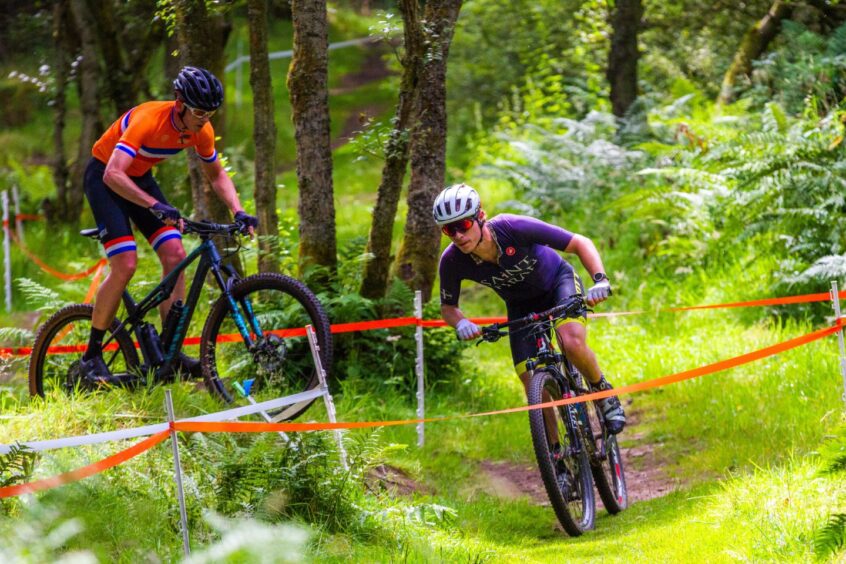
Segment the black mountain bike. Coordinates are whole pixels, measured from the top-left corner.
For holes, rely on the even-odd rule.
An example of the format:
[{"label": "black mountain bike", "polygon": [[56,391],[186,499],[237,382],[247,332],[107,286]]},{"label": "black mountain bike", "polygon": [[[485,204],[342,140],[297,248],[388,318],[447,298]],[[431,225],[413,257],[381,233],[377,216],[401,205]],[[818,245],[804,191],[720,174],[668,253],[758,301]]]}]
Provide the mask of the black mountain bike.
[{"label": "black mountain bike", "polygon": [[[240,247],[238,235],[243,227],[240,223],[222,224],[184,220],[184,233],[198,236],[202,243],[138,303],[126,290],[122,297],[126,318],[114,320],[104,339],[104,360],[121,385],[133,387],[185,377],[177,368],[179,355],[208,274],[216,281],[220,293],[207,314],[199,344],[202,378],[208,391],[228,403],[233,402],[245,388],[258,400],[270,399],[313,389],[320,383],[304,326],[311,325],[315,331],[322,365],[328,376],[332,362],[332,340],[329,320],[318,299],[303,283],[285,275],[264,273],[241,278],[231,266],[225,264],[213,238],[223,238],[229,255],[236,253]],[[80,375],[79,366],[89,338],[93,306],[84,303],[64,307],[52,316],[38,331],[29,365],[30,394],[44,396],[45,392],[57,387],[69,393],[88,387]],[[185,303],[175,302],[163,324],[161,334],[145,318],[170,296],[180,273],[198,259],[198,266],[191,280]],[[290,420],[301,414],[312,403],[311,399],[271,412],[273,420]],[[85,229],[80,234],[97,239],[98,229]]]},{"label": "black mountain bike", "polygon": [[[599,405],[594,401],[530,410],[529,417],[533,444],[541,475],[549,498],[559,521],[569,535],[578,536],[594,527],[595,515],[595,499],[592,484],[593,480],[608,513],[615,514],[626,508],[628,503],[626,483],[620,450],[615,436],[608,433]],[[586,309],[582,296],[576,294],[565,304],[502,324],[494,324],[482,328],[482,341],[494,342],[511,332],[526,331],[536,338],[536,355],[527,360],[527,370],[532,372],[528,393],[528,405],[536,405],[590,393],[582,376],[562,353],[555,350],[550,334],[556,319],[580,316]]]}]

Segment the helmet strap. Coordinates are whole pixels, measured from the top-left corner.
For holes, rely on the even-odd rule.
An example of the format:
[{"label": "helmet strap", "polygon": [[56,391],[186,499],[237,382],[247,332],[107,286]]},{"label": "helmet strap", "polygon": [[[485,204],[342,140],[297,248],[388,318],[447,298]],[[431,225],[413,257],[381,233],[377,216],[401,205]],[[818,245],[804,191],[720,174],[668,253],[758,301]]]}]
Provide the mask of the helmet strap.
[{"label": "helmet strap", "polygon": [[478,216],[474,219],[478,224],[480,228],[480,237],[477,243],[471,252],[473,252],[478,249],[483,240],[484,236],[484,228],[486,220],[484,219],[479,219]]}]

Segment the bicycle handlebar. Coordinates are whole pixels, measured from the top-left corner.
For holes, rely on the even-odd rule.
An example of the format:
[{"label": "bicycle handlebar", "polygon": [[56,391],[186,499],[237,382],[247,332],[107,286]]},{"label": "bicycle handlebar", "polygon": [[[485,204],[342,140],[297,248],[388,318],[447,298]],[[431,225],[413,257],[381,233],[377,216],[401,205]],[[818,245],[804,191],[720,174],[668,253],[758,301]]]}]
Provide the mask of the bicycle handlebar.
[{"label": "bicycle handlebar", "polygon": [[205,221],[194,221],[186,218],[182,218],[184,225],[184,233],[194,233],[200,235],[206,235],[217,234],[230,235],[234,233],[241,232],[245,227],[243,223],[237,221],[230,224],[221,224]]},{"label": "bicycle handlebar", "polygon": [[583,297],[580,293],[572,296],[564,303],[539,313],[531,313],[524,317],[513,320],[503,323],[495,323],[481,328],[482,336],[477,345],[484,341],[487,342],[493,342],[498,341],[501,337],[509,335],[507,331],[503,331],[503,329],[515,330],[529,324],[548,319],[553,319],[573,315],[580,315],[587,307]]}]

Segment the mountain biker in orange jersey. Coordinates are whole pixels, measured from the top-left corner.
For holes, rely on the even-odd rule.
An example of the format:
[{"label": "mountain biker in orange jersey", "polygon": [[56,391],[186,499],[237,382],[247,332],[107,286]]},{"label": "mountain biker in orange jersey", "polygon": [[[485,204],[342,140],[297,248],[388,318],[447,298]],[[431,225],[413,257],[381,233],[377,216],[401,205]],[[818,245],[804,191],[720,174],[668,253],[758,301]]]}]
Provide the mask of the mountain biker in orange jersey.
[{"label": "mountain biker in orange jersey", "polygon": [[[470,340],[481,336],[480,328],[464,316],[458,306],[461,280],[468,279],[492,288],[505,301],[509,319],[514,319],[561,304],[576,294],[583,294],[589,307],[606,300],[611,293],[610,284],[597,250],[590,239],[530,217],[507,214],[502,214],[487,220],[476,191],[465,183],[447,187],[438,195],[433,206],[434,219],[452,242],[442,254],[439,267],[441,310],[443,319],[456,330],[459,340]],[[586,344],[586,312],[579,317],[556,321],[556,332],[568,358],[587,379],[592,390],[598,391],[612,388],[601,372],[594,353]],[[530,384],[524,361],[533,354],[535,342],[531,335],[510,333],[509,337],[514,365],[525,387]],[[612,396],[599,401],[609,433],[618,434],[625,426],[625,415],[618,397]],[[585,293],[580,279],[570,264],[559,255],[557,250],[576,254],[593,279],[593,286]]]},{"label": "mountain biker in orange jersey", "polygon": [[[129,110],[110,126],[95,144],[84,177],[84,190],[98,227],[110,266],[109,274],[99,288],[95,299],[90,340],[80,368],[81,377],[91,384],[115,382],[102,357],[102,341],[117,312],[123,292],[136,270],[137,250],[130,222],[144,235],[159,257],[165,277],[186,255],[181,239],[182,223],[180,211],[168,203],[151,172],[153,166],[187,148],[194,148],[202,162],[202,169],[216,193],[245,227],[251,237],[258,224],[257,218],[244,212],[233,183],[221,164],[214,146],[214,130],[209,120],[223,102],[223,89],[219,80],[210,72],[201,68],[185,66],[173,82],[175,101],[148,101]],[[185,291],[184,278],[181,274],[172,295],[159,306],[163,321],[174,300],[183,300]],[[199,362],[180,353],[177,364],[182,372],[197,375]]]}]

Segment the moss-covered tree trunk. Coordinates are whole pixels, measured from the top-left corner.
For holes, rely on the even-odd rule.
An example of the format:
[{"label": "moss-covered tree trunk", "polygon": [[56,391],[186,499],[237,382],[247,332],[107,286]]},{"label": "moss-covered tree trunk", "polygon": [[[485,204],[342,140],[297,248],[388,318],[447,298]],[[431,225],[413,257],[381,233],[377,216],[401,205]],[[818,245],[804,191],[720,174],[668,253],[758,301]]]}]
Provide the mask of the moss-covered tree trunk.
[{"label": "moss-covered tree trunk", "polygon": [[279,272],[278,245],[278,216],[276,210],[275,154],[276,128],[274,118],[274,107],[267,41],[267,0],[248,0],[248,16],[250,35],[250,82],[253,98],[255,162],[254,169],[255,181],[254,196],[257,216],[259,220],[258,237],[258,271],[263,272]]},{"label": "moss-covered tree trunk", "polygon": [[782,20],[789,18],[793,8],[790,3],[780,0],[775,0],[766,15],[752,26],[745,34],[730,66],[724,76],[717,103],[725,104],[730,103],[734,98],[737,79],[742,76],[751,76],[752,62],[759,57],[765,51],[769,44],[778,34]]},{"label": "moss-covered tree trunk", "polygon": [[432,205],[435,197],[444,186],[447,124],[446,105],[446,79],[448,52],[461,5],[461,0],[430,0],[426,3],[423,20],[427,23],[424,27],[426,50],[420,76],[420,86],[415,113],[417,121],[412,133],[411,152],[411,178],[407,196],[408,210],[404,234],[395,265],[395,273],[414,290],[421,290],[425,302],[429,300],[435,279],[440,245],[440,233],[432,216]]},{"label": "moss-covered tree trunk", "polygon": [[76,29],[80,39],[82,59],[79,66],[78,79],[82,123],[76,159],[70,169],[70,191],[66,199],[67,209],[60,211],[62,217],[66,222],[74,223],[79,220],[84,202],[83,179],[84,170],[91,155],[91,148],[102,132],[103,126],[100,114],[100,103],[99,80],[101,75],[95,31],[97,24],[86,0],[71,0],[70,7]]},{"label": "moss-covered tree trunk", "polygon": [[332,163],[328,98],[328,26],[325,0],[293,0],[291,4],[294,30],[293,55],[288,76],[288,84],[293,122],[295,128],[297,175],[299,194],[298,210],[300,218],[299,232],[300,236],[299,260],[300,272],[312,265],[324,266],[334,273],[337,265],[335,214],[332,178]]},{"label": "moss-covered tree trunk", "polygon": [[[189,65],[205,68],[222,79],[224,69],[224,49],[231,27],[222,14],[209,14],[205,3],[192,0],[174,0],[173,5],[176,18],[176,32],[181,66]],[[192,200],[194,216],[199,219],[207,219],[219,222],[230,222],[231,217],[224,203],[219,199],[202,173],[199,160],[194,151],[188,151],[189,173],[192,190]],[[224,138],[225,113],[222,107],[212,119],[216,135],[220,139],[215,141],[219,152]]]},{"label": "moss-covered tree trunk", "polygon": [[392,257],[391,252],[393,229],[399,200],[408,163],[410,133],[419,83],[420,66],[423,60],[424,44],[417,0],[401,0],[399,4],[404,24],[404,48],[401,60],[403,68],[399,96],[391,133],[385,147],[385,158],[368,240],[367,251],[373,256],[365,265],[362,284],[360,291],[361,295],[373,299],[383,298],[387,290]]},{"label": "moss-covered tree trunk", "polygon": [[641,0],[616,0],[611,16],[611,23],[612,31],[606,76],[610,86],[610,99],[614,115],[623,118],[637,97],[638,93],[638,61],[639,57],[638,42],[638,35],[640,24],[643,14],[643,8]]},{"label": "moss-covered tree trunk", "polygon": [[53,62],[55,81],[54,96],[52,100],[53,120],[53,146],[54,158],[52,168],[53,178],[56,189],[55,200],[46,200],[43,205],[48,222],[62,219],[63,210],[67,209],[71,188],[69,180],[69,172],[65,154],[64,133],[67,108],[66,103],[66,91],[68,86],[71,58],[77,47],[72,46],[69,16],[69,5],[67,0],[58,0],[53,7]]}]

